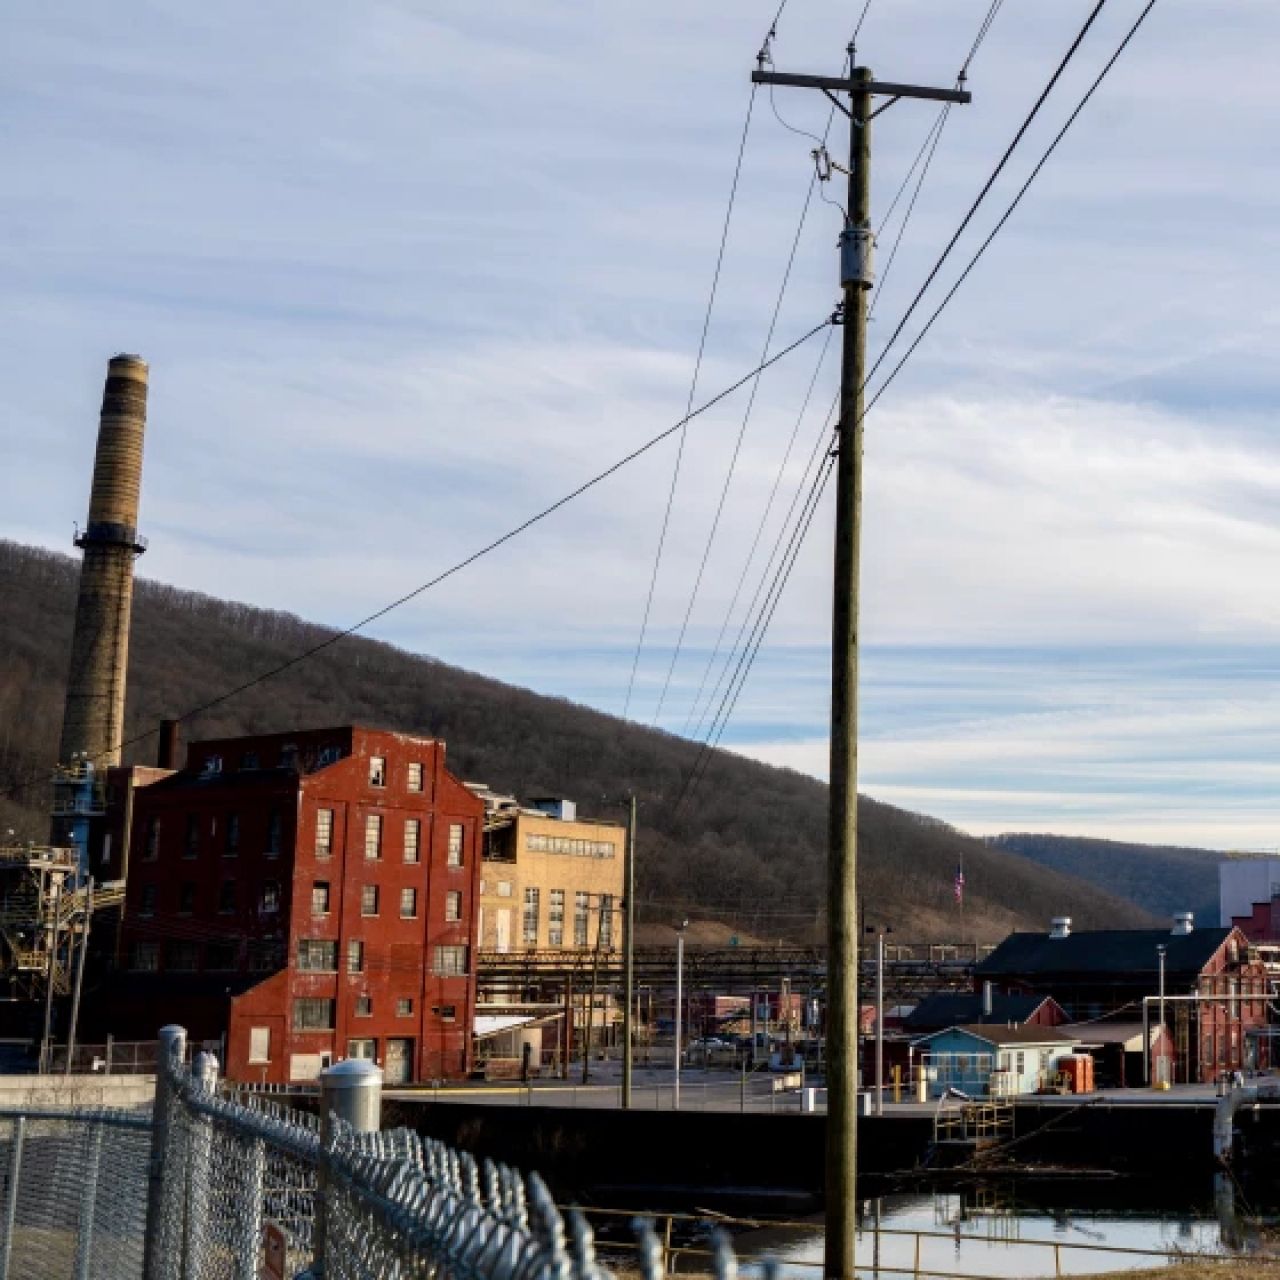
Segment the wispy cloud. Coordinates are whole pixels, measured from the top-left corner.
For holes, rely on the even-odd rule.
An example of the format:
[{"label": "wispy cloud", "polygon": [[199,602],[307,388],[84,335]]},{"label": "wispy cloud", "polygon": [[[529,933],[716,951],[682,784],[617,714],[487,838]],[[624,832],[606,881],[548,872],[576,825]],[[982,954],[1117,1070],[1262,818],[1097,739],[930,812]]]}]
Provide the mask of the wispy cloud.
[{"label": "wispy cloud", "polygon": [[[775,5],[721,12],[499,1],[474,10],[382,0],[193,9],[154,1],[132,6],[127,33],[114,10],[74,0],[14,13],[0,58],[1,162],[10,178],[0,216],[0,373],[6,387],[0,495],[9,535],[60,547],[83,509],[102,360],[118,347],[142,351],[155,372],[142,519],[153,545],[143,568],[158,578],[342,624],[362,615],[526,517],[681,414],[754,55]],[[1249,0],[1226,0],[1204,24],[1186,0],[1166,0],[958,300],[868,421],[864,633],[897,663],[868,655],[868,786],[981,829],[1081,818],[1088,795],[1105,796],[1090,821],[1124,828],[1180,821],[1193,774],[1207,829],[1264,831],[1271,666],[1224,676],[1220,653],[1264,653],[1280,626],[1274,591],[1280,456],[1274,433],[1278,183],[1270,67],[1280,14]],[[673,441],[501,553],[381,625],[387,639],[610,709],[620,707],[674,452]],[[974,105],[954,114],[871,330],[878,346],[1080,20],[1075,6],[1006,6],[973,70]],[[759,100],[701,386],[710,394],[756,360],[811,170],[810,142],[783,130]],[[830,494],[728,734],[741,749],[822,771]],[[672,727],[680,727],[740,572],[816,355],[816,346],[790,359],[763,383],[672,697]],[[740,394],[692,428],[637,703],[643,716],[656,699],[744,409]],[[883,75],[943,84],[953,77],[987,4],[908,1],[872,10],[860,51]],[[784,340],[831,311],[835,212],[819,201],[810,212],[778,332]],[[832,0],[787,13],[774,52],[780,66],[839,66],[849,13]],[[883,209],[933,118],[931,107],[903,103],[877,121],[875,207]],[[1133,14],[1109,9],[1032,141],[1044,141]],[[1233,92],[1194,100],[1177,89],[1192,61],[1228,76]],[[820,131],[828,106],[805,94],[777,95],[787,120]],[[1114,652],[1190,654],[1153,678]],[[832,395],[832,363],[800,435],[806,453]],[[783,507],[800,479],[800,452],[782,484]],[[1214,700],[1240,679],[1241,703]]]}]

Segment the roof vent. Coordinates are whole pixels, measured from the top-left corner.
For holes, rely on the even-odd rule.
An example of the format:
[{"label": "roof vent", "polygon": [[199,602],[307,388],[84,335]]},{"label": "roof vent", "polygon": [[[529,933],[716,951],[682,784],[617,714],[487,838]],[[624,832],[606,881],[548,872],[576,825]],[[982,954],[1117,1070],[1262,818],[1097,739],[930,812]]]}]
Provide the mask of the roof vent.
[{"label": "roof vent", "polygon": [[1065,938],[1070,936],[1071,928],[1071,917],[1063,916],[1052,918],[1051,927],[1050,938],[1057,939]]},{"label": "roof vent", "polygon": [[1183,912],[1174,914],[1172,935],[1190,935],[1194,929],[1194,913],[1188,912]]}]

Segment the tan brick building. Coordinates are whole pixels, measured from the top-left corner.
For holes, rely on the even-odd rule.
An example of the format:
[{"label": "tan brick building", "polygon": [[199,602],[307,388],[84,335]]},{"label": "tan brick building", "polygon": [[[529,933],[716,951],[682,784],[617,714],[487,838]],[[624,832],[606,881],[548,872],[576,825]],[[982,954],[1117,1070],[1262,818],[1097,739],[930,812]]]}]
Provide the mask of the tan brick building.
[{"label": "tan brick building", "polygon": [[559,799],[533,800],[524,806],[476,787],[488,806],[479,899],[479,948],[499,952],[531,950],[615,949],[621,946],[621,907],[623,899],[626,829],[619,823],[580,819],[572,802]]}]

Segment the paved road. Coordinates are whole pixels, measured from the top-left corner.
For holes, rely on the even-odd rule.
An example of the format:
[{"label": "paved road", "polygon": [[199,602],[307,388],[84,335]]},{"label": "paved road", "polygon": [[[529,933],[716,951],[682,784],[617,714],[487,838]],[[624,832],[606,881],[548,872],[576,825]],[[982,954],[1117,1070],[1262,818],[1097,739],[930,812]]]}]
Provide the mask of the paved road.
[{"label": "paved road", "polygon": [[[518,1083],[459,1084],[436,1088],[387,1089],[386,1096],[396,1098],[437,1098],[441,1100],[527,1106],[614,1108],[621,1106],[620,1066],[614,1062],[591,1065],[589,1084],[581,1085],[581,1066],[577,1064],[568,1079],[541,1079],[524,1086]],[[686,1068],[681,1074],[680,1110],[796,1114],[802,1110],[798,1091],[774,1092],[776,1076],[766,1072],[754,1072],[745,1077],[735,1071]],[[1036,1095],[1032,1100],[1050,1105],[1075,1106],[1093,1099],[1121,1105],[1204,1105],[1216,1101],[1216,1089],[1210,1085],[1178,1085],[1165,1092],[1143,1089],[1103,1090],[1091,1095]],[[676,1110],[671,1067],[636,1067],[633,1078],[633,1109]],[[890,1115],[931,1115],[937,1105],[936,1100],[925,1103],[886,1101],[884,1111]]]}]

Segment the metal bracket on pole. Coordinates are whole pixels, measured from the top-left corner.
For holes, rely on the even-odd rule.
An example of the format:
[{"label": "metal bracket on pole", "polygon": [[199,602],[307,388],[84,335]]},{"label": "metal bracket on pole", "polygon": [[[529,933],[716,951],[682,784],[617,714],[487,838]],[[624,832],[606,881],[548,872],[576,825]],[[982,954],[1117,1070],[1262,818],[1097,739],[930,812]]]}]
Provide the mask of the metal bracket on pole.
[{"label": "metal bracket on pole", "polygon": [[952,90],[887,82],[861,81],[850,78],[796,74],[757,70],[751,74],[752,83],[793,87],[816,88],[826,92],[866,92],[875,96],[902,97],[966,104],[972,101],[972,95],[966,90]]}]

